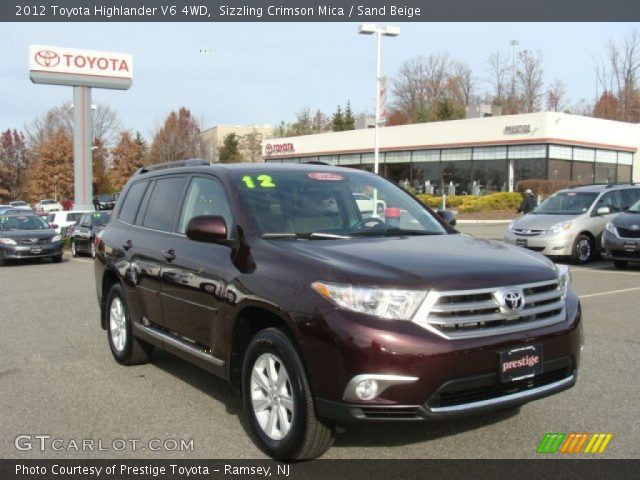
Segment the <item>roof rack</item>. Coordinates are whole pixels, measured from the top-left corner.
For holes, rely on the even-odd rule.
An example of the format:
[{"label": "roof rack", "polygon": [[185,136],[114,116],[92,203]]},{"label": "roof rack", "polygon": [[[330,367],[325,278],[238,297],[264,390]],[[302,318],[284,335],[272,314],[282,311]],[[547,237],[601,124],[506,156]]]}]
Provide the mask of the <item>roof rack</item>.
[{"label": "roof rack", "polygon": [[307,162],[301,162],[301,163],[309,165],[326,165],[330,166],[331,164],[325,162],[319,161],[309,161]]},{"label": "roof rack", "polygon": [[172,168],[183,167],[206,166],[211,164],[207,161],[202,159],[195,158],[193,159],[188,159],[184,160],[167,162],[156,164],[149,165],[141,168],[138,170],[137,174],[140,174],[160,170]]},{"label": "roof rack", "polygon": [[605,188],[611,188],[615,186],[627,185],[631,186],[635,186],[637,184],[634,182],[613,182],[605,184]]}]

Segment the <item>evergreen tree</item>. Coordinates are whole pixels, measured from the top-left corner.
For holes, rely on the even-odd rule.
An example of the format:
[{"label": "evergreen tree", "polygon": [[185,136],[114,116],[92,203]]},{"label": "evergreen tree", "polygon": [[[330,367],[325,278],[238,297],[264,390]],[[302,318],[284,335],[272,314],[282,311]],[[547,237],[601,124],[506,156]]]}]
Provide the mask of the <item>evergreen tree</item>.
[{"label": "evergreen tree", "polygon": [[347,101],[347,105],[344,113],[343,120],[343,130],[354,130],[355,128],[355,118],[353,115],[352,109],[351,108],[350,101]]},{"label": "evergreen tree", "polygon": [[344,129],[344,118],[341,107],[342,106],[338,105],[337,109],[332,118],[332,131],[336,132],[339,131],[343,131]]},{"label": "evergreen tree", "polygon": [[223,141],[223,146],[218,149],[218,159],[219,163],[239,163],[243,161],[243,158],[240,152],[239,147],[239,141],[237,136],[235,133],[231,133],[225,137]]}]

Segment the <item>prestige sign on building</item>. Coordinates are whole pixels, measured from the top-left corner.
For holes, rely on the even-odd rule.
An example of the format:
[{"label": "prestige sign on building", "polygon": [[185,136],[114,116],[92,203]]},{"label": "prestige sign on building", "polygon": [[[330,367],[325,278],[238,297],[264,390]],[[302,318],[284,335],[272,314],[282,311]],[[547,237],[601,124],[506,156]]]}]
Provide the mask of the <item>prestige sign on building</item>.
[{"label": "prestige sign on building", "polygon": [[75,208],[92,208],[92,143],[93,139],[92,128],[91,87],[126,90],[131,86],[133,75],[133,58],[131,54],[77,49],[62,47],[39,45],[29,45],[29,56],[30,78],[33,83],[73,86],[74,134],[74,196]]},{"label": "prestige sign on building", "polygon": [[30,55],[30,78],[35,83],[66,85],[81,85],[101,88],[120,89],[127,89],[131,86],[133,74],[133,58],[131,54],[97,51],[38,45],[31,45],[29,49]]}]

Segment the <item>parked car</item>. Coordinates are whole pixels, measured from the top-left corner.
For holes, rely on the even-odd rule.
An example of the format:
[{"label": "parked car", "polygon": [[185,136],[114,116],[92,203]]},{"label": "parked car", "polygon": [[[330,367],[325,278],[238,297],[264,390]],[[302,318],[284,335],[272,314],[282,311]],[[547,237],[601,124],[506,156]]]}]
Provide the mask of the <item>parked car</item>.
[{"label": "parked car", "polygon": [[[373,215],[373,211],[374,199],[367,195],[360,193],[354,193],[353,196],[360,211],[362,215],[368,217]],[[386,206],[385,202],[381,201],[377,201],[376,215],[381,216],[385,213]]]},{"label": "parked car", "polygon": [[550,256],[568,256],[574,263],[581,264],[589,262],[601,247],[601,237],[607,223],[618,213],[625,210],[640,200],[640,187],[633,184],[610,184],[606,185],[590,185],[562,190],[553,194],[531,212],[511,222],[504,237],[507,243],[523,247]]},{"label": "parked car", "polygon": [[36,203],[34,207],[36,211],[46,213],[64,210],[61,204],[52,199],[44,199]]},{"label": "parked car", "polygon": [[84,213],[75,226],[70,232],[71,242],[71,251],[73,256],[76,257],[81,253],[88,254],[95,259],[95,238],[97,234],[103,230],[111,218],[112,211],[102,211],[100,212]]},{"label": "parked car", "polygon": [[80,219],[84,214],[92,212],[91,210],[74,210],[70,211],[58,211],[47,214],[47,221],[53,229],[55,229],[57,233],[64,234],[70,229],[68,228],[77,224]]},{"label": "parked car", "polygon": [[113,194],[101,194],[93,197],[93,203],[95,210],[111,210],[115,207],[116,199]]},{"label": "parked car", "polygon": [[17,260],[29,258],[39,258],[48,257],[58,264],[62,259],[62,244],[61,237],[42,219],[36,215],[14,214],[6,215],[2,214],[0,218],[0,266],[4,265],[7,260]]},{"label": "parked car", "polygon": [[28,210],[11,207],[5,208],[1,208],[0,206],[0,214],[24,214],[22,215],[30,214],[34,214],[36,213],[32,210]]},{"label": "parked car", "polygon": [[[505,244],[462,235],[400,187],[377,175],[352,169],[310,164],[215,164],[196,160],[143,167],[127,182],[110,222],[96,240],[95,282],[101,314],[100,321],[115,361],[127,366],[149,361],[155,346],[163,348],[226,379],[242,395],[250,429],[257,444],[271,457],[294,459],[318,457],[331,446],[335,427],[366,421],[410,421],[440,419],[511,408],[568,389],[575,384],[582,342],[580,301],[570,287],[570,270],[536,253]],[[405,212],[392,223],[362,214],[352,193],[370,190],[390,208]]]},{"label": "parked car", "polygon": [[18,200],[19,201],[14,201],[10,202],[10,206],[16,209],[29,210],[33,209],[32,208],[30,204],[24,201]]},{"label": "parked car", "polygon": [[629,262],[640,263],[640,200],[638,202],[625,211],[615,216],[606,225],[602,238],[602,254],[605,259],[613,260],[616,267],[620,269],[626,268]]}]

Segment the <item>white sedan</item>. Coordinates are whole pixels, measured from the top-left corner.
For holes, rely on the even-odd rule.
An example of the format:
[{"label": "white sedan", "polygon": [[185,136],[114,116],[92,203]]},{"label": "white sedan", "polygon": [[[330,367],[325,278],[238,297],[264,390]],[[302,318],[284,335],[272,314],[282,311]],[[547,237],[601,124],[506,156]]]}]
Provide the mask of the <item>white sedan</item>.
[{"label": "white sedan", "polygon": [[41,212],[46,213],[57,211],[62,211],[63,207],[60,203],[52,199],[44,199],[36,203],[34,207],[37,212]]}]

